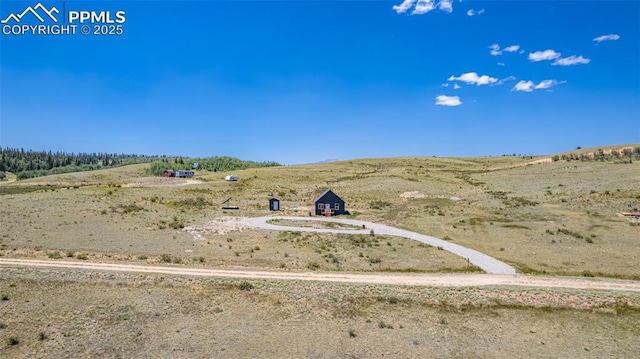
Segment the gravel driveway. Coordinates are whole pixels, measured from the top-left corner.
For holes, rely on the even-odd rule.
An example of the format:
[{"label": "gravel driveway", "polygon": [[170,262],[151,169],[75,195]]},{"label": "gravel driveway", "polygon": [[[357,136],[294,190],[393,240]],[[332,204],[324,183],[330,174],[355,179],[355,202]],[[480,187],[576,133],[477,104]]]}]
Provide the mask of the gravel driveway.
[{"label": "gravel driveway", "polygon": [[[368,234],[373,229],[375,234],[383,234],[402,237],[412,239],[436,247],[440,247],[445,250],[462,257],[489,274],[516,274],[516,270],[507,264],[480,252],[440,239],[430,236],[371,222],[349,219],[330,218],[320,217],[298,217],[276,216],[274,217],[267,216],[263,217],[244,218],[239,221],[246,226],[272,230],[285,231],[283,230],[306,232],[331,233],[364,234]],[[365,225],[366,229],[320,229],[305,227],[298,227],[282,226],[266,223],[269,220],[275,219],[295,220],[304,221],[323,221],[340,223],[359,226]]]}]

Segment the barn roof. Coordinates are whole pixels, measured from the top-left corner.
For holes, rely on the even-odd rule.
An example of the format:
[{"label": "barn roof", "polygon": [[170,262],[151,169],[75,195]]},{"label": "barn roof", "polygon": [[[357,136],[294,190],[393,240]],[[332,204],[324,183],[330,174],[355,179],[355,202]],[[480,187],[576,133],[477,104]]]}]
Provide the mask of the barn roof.
[{"label": "barn roof", "polygon": [[328,193],[330,192],[332,193],[341,200],[343,200],[336,194],[331,189],[327,189],[314,200],[314,203],[318,202],[318,201]]}]

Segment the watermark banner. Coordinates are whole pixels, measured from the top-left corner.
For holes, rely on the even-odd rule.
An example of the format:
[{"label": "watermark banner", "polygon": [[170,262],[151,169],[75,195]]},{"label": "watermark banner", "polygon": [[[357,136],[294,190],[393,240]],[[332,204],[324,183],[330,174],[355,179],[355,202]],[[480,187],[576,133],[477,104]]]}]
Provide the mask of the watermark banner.
[{"label": "watermark banner", "polygon": [[108,36],[116,36],[124,34],[127,17],[126,9],[119,8],[114,3],[104,2],[84,2],[64,1],[38,2],[32,3],[21,1],[3,2],[0,12],[0,23],[2,36]]}]

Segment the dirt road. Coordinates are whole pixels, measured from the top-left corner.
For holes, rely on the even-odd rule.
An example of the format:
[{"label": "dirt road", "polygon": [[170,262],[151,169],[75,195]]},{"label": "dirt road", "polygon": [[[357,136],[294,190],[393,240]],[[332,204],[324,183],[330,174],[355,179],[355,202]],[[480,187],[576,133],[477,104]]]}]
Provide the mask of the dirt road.
[{"label": "dirt road", "polygon": [[[277,216],[273,217],[266,217],[244,218],[239,221],[246,226],[279,231],[290,230],[310,232],[331,233],[369,234],[369,230],[373,230],[375,234],[383,234],[408,238],[428,244],[435,247],[439,247],[463,258],[490,274],[516,274],[516,270],[507,264],[480,252],[440,239],[426,235],[371,222],[357,220],[319,217],[285,217]],[[323,221],[334,222],[353,225],[360,227],[365,224],[366,229],[362,230],[338,229],[321,229],[305,227],[294,227],[282,226],[266,223],[269,220],[277,219],[277,218],[289,220]]]},{"label": "dirt road", "polygon": [[35,260],[0,258],[0,267],[20,267],[53,268],[84,270],[138,273],[147,273],[194,276],[283,280],[316,281],[362,284],[382,284],[420,286],[451,287],[488,286],[512,286],[536,288],[565,288],[633,292],[640,292],[640,281],[635,281],[595,278],[551,277],[520,275],[470,274],[389,274],[385,273],[365,274],[330,272],[298,272],[247,270],[235,270],[192,268],[175,266],[149,266],[118,264],[63,261],[51,260]]}]

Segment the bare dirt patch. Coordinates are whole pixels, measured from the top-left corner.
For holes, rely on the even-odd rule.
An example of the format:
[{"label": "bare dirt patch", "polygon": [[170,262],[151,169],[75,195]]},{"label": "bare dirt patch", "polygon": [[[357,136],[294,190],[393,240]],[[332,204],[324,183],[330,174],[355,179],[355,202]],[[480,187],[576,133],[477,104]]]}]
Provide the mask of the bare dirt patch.
[{"label": "bare dirt patch", "polygon": [[240,222],[241,218],[233,217],[225,216],[227,217],[221,217],[214,220],[208,222],[202,225],[193,225],[185,227],[183,230],[193,235],[195,239],[203,239],[200,233],[204,233],[218,235],[224,235],[232,232],[241,231],[247,227]]},{"label": "bare dirt patch", "polygon": [[405,192],[400,195],[401,198],[426,198],[426,196],[425,194],[420,192],[421,191],[408,191],[410,192]]}]

